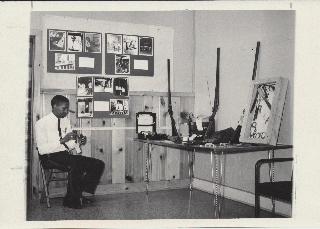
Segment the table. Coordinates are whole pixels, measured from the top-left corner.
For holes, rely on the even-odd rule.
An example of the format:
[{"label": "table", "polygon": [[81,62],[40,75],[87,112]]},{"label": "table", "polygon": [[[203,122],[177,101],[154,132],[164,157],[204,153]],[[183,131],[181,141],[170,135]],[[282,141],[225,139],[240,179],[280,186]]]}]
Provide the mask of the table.
[{"label": "table", "polygon": [[[184,150],[188,153],[189,181],[189,189],[191,192],[193,188],[192,186],[194,175],[194,158],[196,152],[206,153],[210,153],[211,169],[211,175],[213,187],[214,202],[215,208],[215,216],[219,218],[221,211],[222,197],[222,193],[223,168],[224,164],[223,155],[232,154],[238,154],[242,153],[264,151],[268,151],[269,155],[269,158],[274,157],[274,151],[281,149],[290,149],[294,147],[291,145],[278,144],[275,146],[271,145],[259,144],[243,143],[235,145],[226,145],[210,147],[206,147],[201,145],[194,145],[186,143],[175,143],[171,141],[165,140],[146,140],[135,138],[134,137],[133,141],[139,142],[147,144],[147,152],[145,164],[146,166],[146,176],[145,180],[146,184],[146,192],[148,195],[149,179],[149,175],[151,167],[150,164],[151,157],[150,148],[151,145],[155,145],[172,148]],[[213,164],[215,162],[215,170]]]}]

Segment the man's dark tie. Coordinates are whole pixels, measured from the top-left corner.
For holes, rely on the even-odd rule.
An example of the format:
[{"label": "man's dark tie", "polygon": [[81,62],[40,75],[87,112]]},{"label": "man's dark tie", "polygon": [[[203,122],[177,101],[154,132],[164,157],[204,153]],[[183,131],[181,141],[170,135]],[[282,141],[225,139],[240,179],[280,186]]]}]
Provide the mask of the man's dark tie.
[{"label": "man's dark tie", "polygon": [[[60,118],[58,118],[58,130],[60,139],[62,139],[62,136],[60,122]],[[61,144],[65,146],[67,150],[69,149],[67,145],[64,143]]]}]

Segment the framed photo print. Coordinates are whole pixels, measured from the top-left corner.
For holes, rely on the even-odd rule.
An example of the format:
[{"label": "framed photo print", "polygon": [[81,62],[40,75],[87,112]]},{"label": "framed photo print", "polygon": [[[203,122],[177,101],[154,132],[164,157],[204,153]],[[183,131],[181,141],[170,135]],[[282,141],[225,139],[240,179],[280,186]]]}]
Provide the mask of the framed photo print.
[{"label": "framed photo print", "polygon": [[93,96],[93,82],[92,77],[83,76],[79,76],[78,78],[77,76],[77,96]]},{"label": "framed photo print", "polygon": [[115,55],[115,74],[130,74],[130,55]]},{"label": "framed photo print", "polygon": [[83,33],[81,32],[76,32],[68,31],[67,34],[67,51],[70,52],[83,52]]},{"label": "framed photo print", "polygon": [[115,34],[107,33],[106,36],[106,47],[107,53],[122,54],[122,35],[120,34]]},{"label": "framed photo print", "polygon": [[138,55],[138,36],[128,35],[123,35],[123,54]]},{"label": "framed photo print", "polygon": [[94,92],[104,92],[113,93],[113,78],[99,77],[94,77]]},{"label": "framed photo print", "polygon": [[277,143],[278,135],[284,106],[288,82],[288,80],[284,78],[267,78],[269,79],[255,80],[251,86],[251,91],[248,102],[241,132],[240,138],[240,142],[255,143],[274,145],[278,144]]},{"label": "framed photo print", "polygon": [[77,98],[77,114],[79,118],[86,118],[84,117],[92,118],[93,116],[93,98],[91,97],[85,97],[81,98]]},{"label": "framed photo print", "polygon": [[48,35],[49,51],[66,51],[66,31],[56,30],[48,30]]},{"label": "framed photo print", "polygon": [[101,53],[101,37],[102,37],[101,33],[85,33],[85,52],[92,53]]},{"label": "framed photo print", "polygon": [[139,37],[139,55],[152,56],[153,56],[153,37]]},{"label": "framed photo print", "polygon": [[114,78],[114,83],[113,81],[114,89],[114,95],[117,96],[128,96],[128,78],[122,77],[118,77],[120,78]]},{"label": "framed photo print", "polygon": [[110,99],[110,115],[128,115],[129,113],[129,104],[128,99]]},{"label": "framed photo print", "polygon": [[55,56],[54,69],[57,70],[66,70],[71,71],[75,70],[75,54],[56,53],[55,53],[54,52]]}]

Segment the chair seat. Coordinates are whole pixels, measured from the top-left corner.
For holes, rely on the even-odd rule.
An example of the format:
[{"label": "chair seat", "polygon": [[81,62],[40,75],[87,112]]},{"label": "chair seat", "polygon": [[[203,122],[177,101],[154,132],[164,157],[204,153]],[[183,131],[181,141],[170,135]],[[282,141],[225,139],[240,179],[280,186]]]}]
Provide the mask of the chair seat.
[{"label": "chair seat", "polygon": [[42,160],[41,162],[44,169],[47,169],[45,170],[50,169],[59,170],[64,172],[68,172],[70,169],[71,168],[62,165],[58,163],[52,162],[54,161],[46,160]]},{"label": "chair seat", "polygon": [[257,184],[256,189],[257,194],[268,197],[273,197],[276,199],[283,200],[289,202],[291,202],[292,198],[292,182],[290,181],[279,181],[275,182],[266,182]]}]

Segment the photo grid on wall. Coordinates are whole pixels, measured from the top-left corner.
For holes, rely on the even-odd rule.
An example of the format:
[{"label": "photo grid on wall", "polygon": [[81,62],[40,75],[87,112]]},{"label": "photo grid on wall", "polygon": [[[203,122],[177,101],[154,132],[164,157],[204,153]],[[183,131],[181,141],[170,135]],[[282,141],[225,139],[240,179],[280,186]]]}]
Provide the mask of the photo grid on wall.
[{"label": "photo grid on wall", "polygon": [[127,118],[129,115],[129,85],[127,77],[121,77],[83,76],[77,76],[77,118]]},{"label": "photo grid on wall", "polygon": [[152,37],[133,35],[107,33],[105,33],[105,73],[108,75],[119,75],[142,76],[154,76],[154,38]]},{"label": "photo grid on wall", "polygon": [[56,73],[67,73],[90,74],[102,74],[102,33],[91,32],[73,31],[65,30],[47,29],[47,72]]}]

